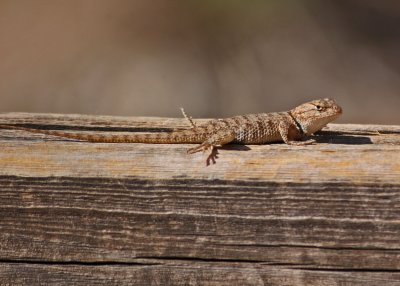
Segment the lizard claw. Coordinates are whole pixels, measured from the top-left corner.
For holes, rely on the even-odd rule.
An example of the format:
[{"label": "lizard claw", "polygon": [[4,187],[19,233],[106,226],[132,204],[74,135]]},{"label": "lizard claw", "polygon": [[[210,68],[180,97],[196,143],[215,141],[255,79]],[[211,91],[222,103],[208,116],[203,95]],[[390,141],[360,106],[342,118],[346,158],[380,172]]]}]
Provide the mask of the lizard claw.
[{"label": "lizard claw", "polygon": [[201,151],[204,153],[211,148],[211,150],[206,160],[206,166],[209,166],[212,162],[212,164],[216,164],[216,160],[218,157],[218,151],[216,147],[207,143],[203,143],[203,144],[197,146],[189,149],[187,151],[188,154],[192,154]]},{"label": "lizard claw", "polygon": [[208,157],[207,158],[206,162],[206,166],[209,166],[211,160],[212,164],[216,164],[216,159],[218,159],[218,156],[217,155],[219,154],[217,148],[213,147],[212,147],[211,151]]},{"label": "lizard claw", "polygon": [[187,151],[188,154],[191,154],[201,151],[205,152],[206,151],[211,147],[213,147],[209,144],[207,143],[203,143],[195,147],[191,148],[190,147]]}]

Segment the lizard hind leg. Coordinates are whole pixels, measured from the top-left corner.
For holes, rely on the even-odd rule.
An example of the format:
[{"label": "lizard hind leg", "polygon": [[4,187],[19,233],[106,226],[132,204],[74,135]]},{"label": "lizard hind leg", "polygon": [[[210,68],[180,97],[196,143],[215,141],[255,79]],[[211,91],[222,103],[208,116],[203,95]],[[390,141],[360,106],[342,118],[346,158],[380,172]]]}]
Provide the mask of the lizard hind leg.
[{"label": "lizard hind leg", "polygon": [[206,140],[201,144],[192,148],[188,149],[186,153],[191,154],[201,151],[206,151],[210,148],[211,148],[211,152],[213,151],[214,147],[219,147],[228,143],[229,143],[235,139],[236,135],[237,134],[233,131],[230,130],[226,131],[221,131],[216,133],[212,135]]},{"label": "lizard hind leg", "polygon": [[193,148],[188,149],[186,153],[191,154],[201,151],[206,152],[209,148],[210,150],[206,160],[206,165],[209,166],[211,161],[214,165],[216,162],[217,157],[218,159],[218,153],[217,146],[209,145],[209,143],[205,142],[203,142],[203,143]]}]

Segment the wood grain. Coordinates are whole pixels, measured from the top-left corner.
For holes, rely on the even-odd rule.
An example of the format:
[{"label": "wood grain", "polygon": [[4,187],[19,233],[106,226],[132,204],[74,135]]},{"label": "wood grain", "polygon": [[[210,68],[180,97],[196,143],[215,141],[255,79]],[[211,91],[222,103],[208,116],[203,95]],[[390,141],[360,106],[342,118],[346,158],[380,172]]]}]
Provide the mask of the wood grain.
[{"label": "wood grain", "polygon": [[[318,144],[300,147],[281,144],[250,146],[230,145],[220,150],[216,165],[205,166],[205,154],[186,155],[186,149],[193,145],[127,144],[88,143],[12,130],[0,129],[0,285],[78,285],[82,284],[133,285],[400,285],[400,126],[332,124],[316,136]],[[0,124],[11,124],[35,128],[56,129],[77,132],[162,132],[189,127],[184,119],[107,117],[97,116],[9,113],[0,115]]]}]

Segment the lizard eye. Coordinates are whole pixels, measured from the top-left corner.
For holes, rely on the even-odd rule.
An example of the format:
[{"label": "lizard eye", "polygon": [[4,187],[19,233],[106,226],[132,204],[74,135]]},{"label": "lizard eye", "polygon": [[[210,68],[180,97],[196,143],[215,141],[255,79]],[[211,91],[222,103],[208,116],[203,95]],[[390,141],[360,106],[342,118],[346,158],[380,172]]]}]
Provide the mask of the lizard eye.
[{"label": "lizard eye", "polygon": [[319,105],[317,105],[315,106],[318,111],[324,110],[323,109],[323,107]]}]

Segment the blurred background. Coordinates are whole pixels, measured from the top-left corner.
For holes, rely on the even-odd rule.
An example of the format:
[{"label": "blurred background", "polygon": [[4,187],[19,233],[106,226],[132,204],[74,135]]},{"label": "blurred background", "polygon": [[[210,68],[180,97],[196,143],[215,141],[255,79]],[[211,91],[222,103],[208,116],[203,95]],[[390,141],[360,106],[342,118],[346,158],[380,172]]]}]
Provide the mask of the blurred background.
[{"label": "blurred background", "polygon": [[400,0],[251,0],[112,0],[0,0],[0,112],[37,112],[115,115],[182,117],[178,107],[184,107],[187,113],[195,117],[221,117],[247,113],[281,111],[311,99],[328,97],[335,98],[345,111],[339,122],[360,123],[400,124]]}]

